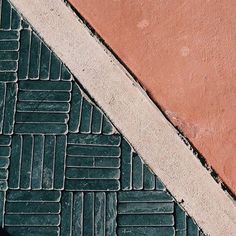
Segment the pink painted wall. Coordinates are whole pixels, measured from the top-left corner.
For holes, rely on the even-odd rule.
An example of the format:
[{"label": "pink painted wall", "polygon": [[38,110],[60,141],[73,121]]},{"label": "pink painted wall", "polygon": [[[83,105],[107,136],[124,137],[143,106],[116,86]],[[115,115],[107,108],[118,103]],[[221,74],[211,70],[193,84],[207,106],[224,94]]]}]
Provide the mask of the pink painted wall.
[{"label": "pink painted wall", "polygon": [[128,0],[69,0],[95,29],[126,64],[136,75],[143,86],[160,106],[173,123],[178,126],[191,141],[235,194],[236,192],[236,49],[236,0],[230,0]]}]

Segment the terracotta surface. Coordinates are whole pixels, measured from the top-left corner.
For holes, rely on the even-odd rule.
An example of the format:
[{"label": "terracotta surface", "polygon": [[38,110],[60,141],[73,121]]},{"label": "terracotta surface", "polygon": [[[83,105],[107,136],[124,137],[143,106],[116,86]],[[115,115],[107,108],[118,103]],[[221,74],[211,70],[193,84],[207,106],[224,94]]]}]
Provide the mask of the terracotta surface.
[{"label": "terracotta surface", "polygon": [[69,0],[95,29],[126,64],[136,75],[143,86],[160,106],[173,123],[179,127],[203,155],[234,193],[236,193],[236,75],[236,47],[236,0],[181,0],[177,1],[165,0],[143,0],[139,1],[133,0],[129,1],[121,0]]}]

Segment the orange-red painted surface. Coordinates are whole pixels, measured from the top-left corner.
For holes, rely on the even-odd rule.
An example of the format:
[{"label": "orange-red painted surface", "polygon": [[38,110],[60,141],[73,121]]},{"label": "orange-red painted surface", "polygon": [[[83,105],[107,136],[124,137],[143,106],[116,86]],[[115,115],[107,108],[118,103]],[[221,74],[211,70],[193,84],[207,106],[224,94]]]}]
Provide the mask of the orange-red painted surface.
[{"label": "orange-red painted surface", "polygon": [[69,0],[95,29],[124,62],[136,75],[143,86],[160,106],[173,123],[178,126],[204,156],[208,162],[216,171],[233,192],[236,193],[236,48],[236,0],[230,0],[133,0]]}]

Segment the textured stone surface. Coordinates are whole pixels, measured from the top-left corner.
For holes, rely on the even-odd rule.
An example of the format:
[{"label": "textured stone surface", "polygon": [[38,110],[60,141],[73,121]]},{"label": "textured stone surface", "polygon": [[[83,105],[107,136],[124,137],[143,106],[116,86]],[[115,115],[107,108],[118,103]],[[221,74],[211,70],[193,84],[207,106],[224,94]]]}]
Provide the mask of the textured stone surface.
[{"label": "textured stone surface", "polygon": [[235,44],[236,32],[235,28],[236,22],[236,0],[184,0],[172,1],[150,0],[131,1],[119,0],[105,0],[101,1],[93,0],[69,0],[82,16],[91,24],[104,40],[132,71],[154,101],[158,103],[166,115],[190,140],[206,159],[207,163],[213,167],[227,185],[236,193],[236,161],[235,154],[236,150],[235,139],[236,135],[235,108],[236,93],[235,80],[236,75],[235,64],[236,59]]},{"label": "textured stone surface", "polygon": [[[0,224],[14,236],[79,235],[133,235],[137,234],[148,235],[202,235],[197,226],[167,191],[162,183],[143,162],[124,138],[113,126],[103,113],[86,95],[81,89],[65,66],[44,43],[24,20],[23,21],[6,0],[2,0],[2,12],[0,36],[16,37],[17,55],[15,59],[17,70],[13,77],[8,76],[9,66],[0,77],[0,87],[5,92],[0,94],[2,107],[0,141]],[[3,47],[0,52],[6,58],[11,58]]]}]

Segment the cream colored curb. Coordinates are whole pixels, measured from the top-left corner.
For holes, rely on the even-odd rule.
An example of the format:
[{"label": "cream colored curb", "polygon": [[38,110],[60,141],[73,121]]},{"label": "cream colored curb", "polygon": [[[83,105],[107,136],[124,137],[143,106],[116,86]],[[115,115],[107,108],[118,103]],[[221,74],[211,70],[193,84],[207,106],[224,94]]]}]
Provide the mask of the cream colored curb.
[{"label": "cream colored curb", "polygon": [[96,38],[92,36],[84,24],[78,20],[77,16],[60,0],[10,0],[13,4],[33,26],[40,35],[69,68],[83,86],[87,90],[106,113],[112,121],[125,136],[146,162],[152,169],[163,181],[167,187],[178,201],[184,200],[183,205],[189,214],[194,218],[205,233],[214,236],[225,236],[236,235],[236,209],[232,200],[228,198],[223,191],[197,159],[182,141],[176,131],[157,108],[128,74],[116,59],[108,52],[104,46],[100,44]]}]

